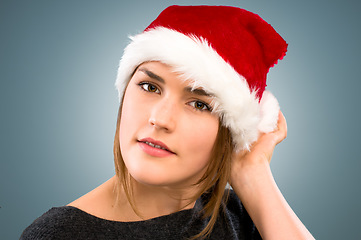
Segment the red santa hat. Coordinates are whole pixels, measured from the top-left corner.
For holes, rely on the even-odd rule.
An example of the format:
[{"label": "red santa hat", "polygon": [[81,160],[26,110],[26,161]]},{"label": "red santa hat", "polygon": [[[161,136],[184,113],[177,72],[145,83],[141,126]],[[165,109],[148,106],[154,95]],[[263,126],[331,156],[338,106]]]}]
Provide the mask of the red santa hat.
[{"label": "red santa hat", "polygon": [[239,8],[226,6],[170,6],[163,11],[143,32],[131,38],[130,44],[125,48],[123,57],[120,61],[116,83],[120,100],[123,95],[127,84],[137,66],[147,61],[159,61],[171,66],[186,79],[192,80],[194,88],[201,87],[213,96],[215,105],[214,110],[219,115],[223,125],[230,129],[236,150],[249,149],[251,144],[258,139],[259,132],[270,132],[276,128],[278,118],[279,104],[275,97],[269,92],[265,90],[266,84],[266,76],[270,68],[286,55],[287,44],[271,25],[255,14]]}]

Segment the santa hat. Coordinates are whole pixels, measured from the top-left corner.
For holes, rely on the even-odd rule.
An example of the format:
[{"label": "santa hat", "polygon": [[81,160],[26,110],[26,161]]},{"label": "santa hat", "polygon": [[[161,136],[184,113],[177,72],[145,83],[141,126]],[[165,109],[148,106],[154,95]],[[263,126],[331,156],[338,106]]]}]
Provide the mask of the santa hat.
[{"label": "santa hat", "polygon": [[141,63],[149,61],[159,61],[171,66],[186,79],[190,79],[194,84],[194,88],[201,87],[213,96],[215,105],[214,111],[219,115],[223,125],[230,129],[236,150],[249,149],[251,144],[258,139],[259,132],[269,132],[274,130],[277,124],[279,108],[278,100],[269,92],[265,91],[266,83],[266,76],[269,70],[278,60],[283,58],[287,50],[287,44],[277,32],[270,25],[257,15],[248,11],[234,7],[222,6],[170,6],[163,11],[143,32],[131,38],[131,43],[126,47],[119,66],[116,84],[119,94],[119,99],[122,99],[126,86],[134,71]]}]

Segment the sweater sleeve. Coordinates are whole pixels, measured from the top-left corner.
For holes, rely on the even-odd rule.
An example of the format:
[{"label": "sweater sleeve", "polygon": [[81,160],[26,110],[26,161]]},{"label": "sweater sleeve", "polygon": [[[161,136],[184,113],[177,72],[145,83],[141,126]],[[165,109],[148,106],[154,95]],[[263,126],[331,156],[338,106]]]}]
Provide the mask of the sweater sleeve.
[{"label": "sweater sleeve", "polygon": [[231,221],[230,222],[230,226],[233,230],[235,232],[239,234],[238,239],[243,239],[245,236],[245,239],[256,240],[262,239],[257,229],[249,215],[241,202],[238,197],[233,190],[230,190],[230,194],[228,200],[225,214],[226,214]]}]

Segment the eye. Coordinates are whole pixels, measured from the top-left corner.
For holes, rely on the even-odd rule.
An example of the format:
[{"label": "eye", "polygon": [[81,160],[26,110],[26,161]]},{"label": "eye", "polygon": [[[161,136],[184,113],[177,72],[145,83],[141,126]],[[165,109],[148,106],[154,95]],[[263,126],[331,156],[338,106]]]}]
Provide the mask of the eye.
[{"label": "eye", "polygon": [[160,93],[160,91],[157,86],[154,85],[150,83],[144,82],[137,84],[145,91],[149,92]]},{"label": "eye", "polygon": [[193,101],[188,104],[190,105],[196,109],[196,110],[205,111],[212,111],[212,108],[207,104],[203,102],[199,101]]}]

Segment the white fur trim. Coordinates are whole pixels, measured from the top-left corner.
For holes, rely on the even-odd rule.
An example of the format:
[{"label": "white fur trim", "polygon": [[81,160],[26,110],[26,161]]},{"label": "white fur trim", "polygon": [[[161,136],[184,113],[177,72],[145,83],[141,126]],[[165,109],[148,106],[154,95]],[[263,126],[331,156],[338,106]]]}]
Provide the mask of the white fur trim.
[{"label": "white fur trim", "polygon": [[277,125],[279,111],[280,109],[279,104],[277,100],[274,96],[273,94],[268,91],[264,91],[260,104],[261,106],[261,120],[259,123],[258,128],[260,132],[266,133],[271,132],[276,129]]},{"label": "white fur trim", "polygon": [[[258,139],[259,134],[258,130],[270,130],[274,124],[273,113],[268,115],[268,98],[262,98],[263,104],[260,105],[255,92],[250,90],[247,82],[244,77],[237,73],[231,65],[225,62],[211,46],[204,39],[193,36],[187,36],[179,32],[167,28],[159,27],[151,30],[146,31],[131,38],[131,42],[125,49],[123,57],[120,61],[116,83],[116,87],[119,93],[119,100],[123,95],[127,84],[137,66],[146,61],[159,61],[171,66],[186,79],[193,80],[195,89],[200,86],[207,92],[215,96],[214,102],[216,106],[214,110],[221,118],[223,124],[231,130],[233,141],[236,150],[249,149],[251,144]],[[270,103],[273,107],[275,98]]]}]

